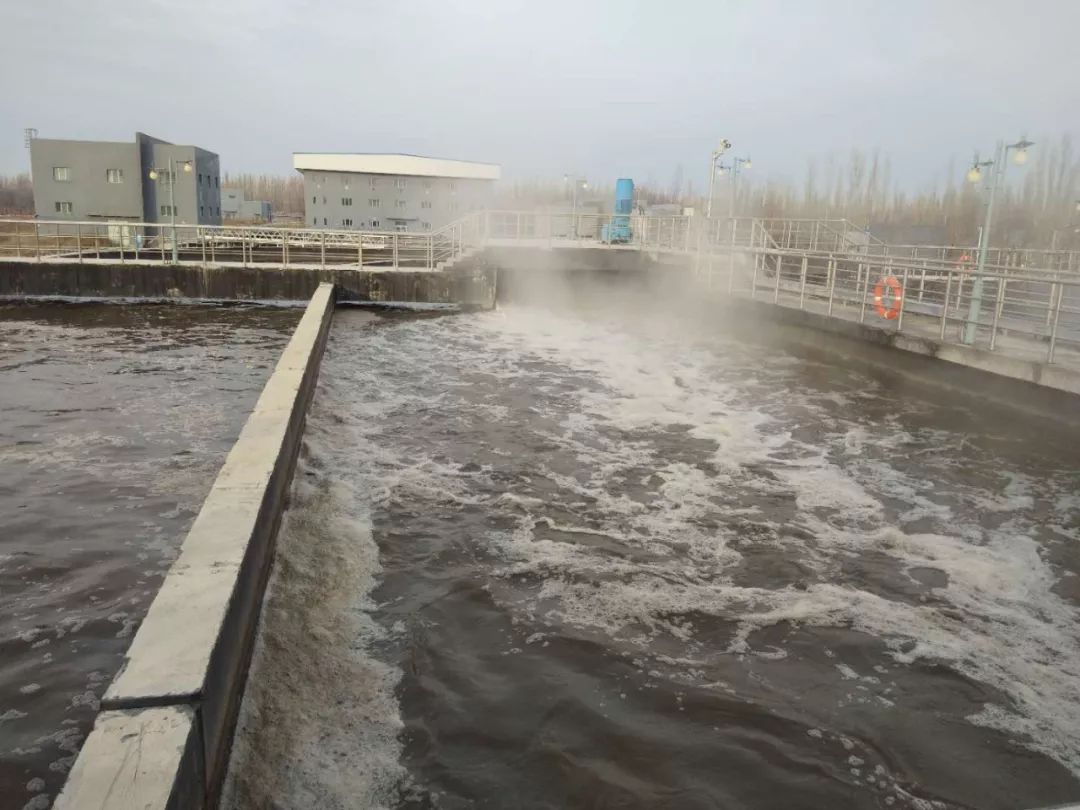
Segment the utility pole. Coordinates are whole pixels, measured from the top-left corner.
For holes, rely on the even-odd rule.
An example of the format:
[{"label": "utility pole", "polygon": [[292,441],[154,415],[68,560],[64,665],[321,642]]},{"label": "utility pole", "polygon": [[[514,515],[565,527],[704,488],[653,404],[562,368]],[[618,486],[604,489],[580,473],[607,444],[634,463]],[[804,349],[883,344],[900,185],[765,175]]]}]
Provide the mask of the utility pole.
[{"label": "utility pole", "polygon": [[[178,263],[178,246],[176,224],[175,186],[176,178],[176,163],[170,156],[168,166],[168,170],[170,222],[172,234],[172,260],[174,264]],[[152,168],[149,173],[150,179],[157,180],[165,169]],[[190,173],[192,169],[192,161],[188,160],[179,162],[185,173]]]},{"label": "utility pole", "polygon": [[31,152],[31,161],[30,178],[32,183],[33,178],[32,171],[32,144],[38,135],[38,130],[35,128],[29,127],[24,129],[24,145],[28,152]]},{"label": "utility pole", "polygon": [[715,180],[719,162],[723,156],[732,146],[731,142],[726,139],[721,139],[717,148],[712,151],[709,164],[709,189],[706,208],[706,218],[711,220],[712,214],[712,206],[714,194]]},{"label": "utility pole", "polygon": [[997,192],[1004,179],[1008,154],[1010,150],[1015,150],[1014,162],[1023,165],[1027,160],[1027,149],[1035,144],[1023,137],[1015,143],[1007,144],[1002,140],[997,143],[994,160],[980,162],[977,155],[968,174],[969,181],[977,182],[981,179],[983,168],[987,167],[991,169],[985,216],[979,238],[976,276],[973,283],[968,315],[961,341],[966,345],[974,345],[982,303],[984,275],[986,265]]}]

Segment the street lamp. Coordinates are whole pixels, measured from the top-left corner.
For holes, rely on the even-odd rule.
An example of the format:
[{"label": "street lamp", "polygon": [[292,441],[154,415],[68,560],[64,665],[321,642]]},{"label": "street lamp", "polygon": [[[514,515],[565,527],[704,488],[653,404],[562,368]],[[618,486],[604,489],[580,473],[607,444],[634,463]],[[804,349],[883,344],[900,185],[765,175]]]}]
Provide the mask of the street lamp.
[{"label": "street lamp", "polygon": [[710,157],[709,170],[709,189],[706,210],[706,218],[712,218],[712,206],[715,182],[716,177],[718,172],[723,170],[720,161],[725,153],[733,146],[728,139],[721,139],[717,148],[713,150]]},{"label": "street lamp", "polygon": [[983,286],[983,274],[985,270],[995,203],[997,192],[1004,179],[1009,150],[1014,151],[1014,161],[1022,166],[1027,160],[1027,151],[1034,143],[1023,137],[1015,143],[1007,144],[1003,141],[998,142],[993,160],[980,161],[977,154],[967,174],[968,181],[978,183],[983,177],[983,169],[990,168],[990,177],[985,216],[979,238],[977,268],[972,290],[968,316],[961,341],[966,345],[972,345],[975,340],[978,316],[981,309]]},{"label": "street lamp", "polygon": [[178,164],[185,173],[191,173],[193,169],[193,163],[189,160],[177,163],[170,156],[168,169],[154,167],[149,170],[149,179],[157,181],[165,171],[168,179],[170,206],[170,219],[172,234],[172,260],[174,264],[178,262],[178,251],[175,213],[176,215],[175,193],[176,169]]},{"label": "street lamp", "polygon": [[748,157],[744,158],[734,157],[730,166],[731,176],[731,182],[729,208],[729,218],[734,218],[735,214],[737,185],[740,169],[752,169],[752,160]]},{"label": "street lamp", "polygon": [[577,214],[577,194],[579,189],[583,191],[588,189],[588,185],[587,181],[584,177],[567,175],[565,173],[563,177],[564,185],[571,182],[572,208],[572,234],[575,241],[578,237]]}]

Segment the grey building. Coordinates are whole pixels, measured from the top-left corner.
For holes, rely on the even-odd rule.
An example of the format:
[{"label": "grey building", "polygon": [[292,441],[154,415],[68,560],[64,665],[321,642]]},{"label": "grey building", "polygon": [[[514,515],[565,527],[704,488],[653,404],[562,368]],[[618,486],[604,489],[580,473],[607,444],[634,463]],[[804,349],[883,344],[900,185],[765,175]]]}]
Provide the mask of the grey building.
[{"label": "grey building", "polygon": [[489,204],[493,183],[499,179],[500,169],[498,165],[400,154],[294,153],[294,166],[304,177],[306,223],[311,227],[409,232],[423,232],[435,230]]},{"label": "grey building", "polygon": [[[31,161],[36,215],[42,219],[81,221],[91,220],[169,222],[173,214],[171,207],[175,204],[175,221],[179,224],[221,224],[220,166],[218,154],[197,147],[172,144],[137,132],[133,142],[80,141],[36,138],[31,141]],[[170,196],[170,159],[175,172],[175,185]]]},{"label": "grey building", "polygon": [[222,215],[225,220],[234,220],[272,222],[272,207],[270,201],[246,199],[245,191],[240,188],[224,188],[221,192],[221,207]]}]

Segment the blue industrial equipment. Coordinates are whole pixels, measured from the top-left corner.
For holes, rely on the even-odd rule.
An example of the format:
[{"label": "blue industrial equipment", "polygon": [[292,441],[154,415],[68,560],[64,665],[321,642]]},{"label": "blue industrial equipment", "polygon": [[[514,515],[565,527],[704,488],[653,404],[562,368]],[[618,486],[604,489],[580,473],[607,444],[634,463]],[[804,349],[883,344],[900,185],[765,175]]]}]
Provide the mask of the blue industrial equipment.
[{"label": "blue industrial equipment", "polygon": [[621,178],[616,181],[615,192],[614,216],[610,224],[606,224],[602,227],[601,238],[604,243],[628,243],[632,240],[631,222],[634,188],[633,180],[628,178]]}]

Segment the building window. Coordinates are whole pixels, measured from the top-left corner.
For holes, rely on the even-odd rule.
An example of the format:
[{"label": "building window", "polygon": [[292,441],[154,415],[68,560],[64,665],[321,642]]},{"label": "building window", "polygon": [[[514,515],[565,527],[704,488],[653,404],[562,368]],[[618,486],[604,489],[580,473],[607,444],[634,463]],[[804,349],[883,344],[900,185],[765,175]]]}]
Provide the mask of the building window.
[{"label": "building window", "polygon": [[430,193],[432,188],[432,180],[424,180],[424,189],[425,193]]},{"label": "building window", "polygon": [[200,206],[199,210],[199,214],[200,218],[203,217],[204,213],[204,206]]},{"label": "building window", "polygon": [[395,205],[398,209],[403,209],[407,207],[407,200],[396,200]]},{"label": "building window", "polygon": [[317,225],[317,217],[313,217],[313,225]]},{"label": "building window", "polygon": [[456,193],[456,183],[454,182],[450,182],[449,185],[449,191],[452,193]]},{"label": "building window", "polygon": [[68,167],[56,166],[58,167],[53,167],[53,173],[54,181],[61,182],[70,182],[70,168]]},{"label": "building window", "polygon": [[431,201],[427,200],[422,200],[419,206],[423,209],[429,209],[433,206],[431,206]]},{"label": "building window", "polygon": [[342,197],[341,200],[343,206],[351,206],[352,204],[352,198],[350,197]]},{"label": "building window", "polygon": [[73,208],[71,202],[59,202],[59,201],[55,203],[55,209],[57,213],[72,213]]},{"label": "building window", "polygon": [[396,178],[395,181],[395,188],[400,191],[406,190],[407,185],[407,181],[403,178]]},{"label": "building window", "polygon": [[325,195],[322,198],[322,203],[325,205],[327,201],[327,199]]},{"label": "building window", "polygon": [[202,173],[198,173],[198,185],[201,186],[203,182],[203,177]]},{"label": "building window", "polygon": [[177,211],[175,207],[168,205],[162,205],[160,208],[160,212],[162,216],[172,216],[176,215]]},{"label": "building window", "polygon": [[369,178],[369,185],[372,190],[376,189],[377,187],[377,179],[378,178],[373,177]]},{"label": "building window", "polygon": [[343,189],[346,191],[350,190],[349,189],[349,182],[347,177],[343,177],[342,179],[343,185]]},{"label": "building window", "polygon": [[323,219],[323,225],[326,226],[327,224],[327,219],[325,216]]},{"label": "building window", "polygon": [[426,222],[422,222],[422,226],[425,231],[430,231],[431,229],[431,224],[432,223],[424,221]]},{"label": "building window", "polygon": [[123,174],[121,169],[106,169],[106,175],[107,183],[114,184],[119,184],[123,182]]},{"label": "building window", "polygon": [[353,225],[353,221],[351,218],[347,218],[342,221],[343,226],[347,227],[351,227]]},{"label": "building window", "polygon": [[380,221],[373,218],[371,228],[376,229],[380,228]]},{"label": "building window", "polygon": [[314,195],[312,199],[312,203],[313,205],[317,204],[317,197],[315,196]]},{"label": "building window", "polygon": [[369,201],[369,207],[373,208],[377,208],[381,206],[380,199],[376,198],[370,198]]},{"label": "building window", "polygon": [[215,210],[215,214],[218,216],[220,216],[220,207],[216,207]]},{"label": "building window", "polygon": [[215,187],[219,188],[219,182],[220,178],[218,177],[216,177],[214,178],[215,182]]}]

